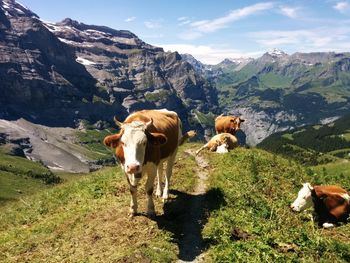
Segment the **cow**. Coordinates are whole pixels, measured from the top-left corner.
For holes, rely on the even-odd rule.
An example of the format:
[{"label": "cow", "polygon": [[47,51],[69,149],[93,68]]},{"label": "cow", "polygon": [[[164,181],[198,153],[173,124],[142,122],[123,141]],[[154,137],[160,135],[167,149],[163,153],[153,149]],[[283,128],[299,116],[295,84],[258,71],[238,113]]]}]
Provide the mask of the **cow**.
[{"label": "cow", "polygon": [[109,147],[115,148],[116,156],[119,161],[128,181],[131,193],[130,214],[132,216],[136,215],[138,206],[137,199],[137,186],[143,174],[147,174],[146,187],[146,193],[148,198],[147,215],[154,216],[155,212],[153,200],[153,189],[155,176],[158,175],[157,196],[162,194],[161,179],[163,171],[163,163],[167,164],[166,170],[165,183],[162,197],[165,201],[168,197],[168,192],[173,166],[177,152],[178,146],[182,144],[189,138],[195,135],[195,131],[190,131],[182,135],[182,126],[181,121],[175,112],[164,109],[160,110],[144,110],[133,113],[128,116],[123,123],[119,122],[115,117],[114,122],[121,128],[119,133],[104,137],[104,144]]},{"label": "cow", "polygon": [[338,186],[333,185],[325,186],[320,186],[316,185],[312,187],[310,183],[304,183],[302,189],[298,192],[298,196],[296,199],[291,205],[291,210],[298,212],[302,211],[309,207],[313,206],[317,218],[320,226],[324,228],[329,228],[334,227],[336,223],[341,222],[346,222],[350,212],[350,197],[346,190]]},{"label": "cow", "polygon": [[238,146],[238,142],[236,137],[233,135],[229,133],[221,133],[214,136],[203,146],[198,150],[196,151],[196,155],[198,155],[202,150],[206,148],[210,151],[220,153],[225,153],[229,151],[227,150],[233,149]]},{"label": "cow", "polygon": [[223,116],[223,114],[222,114],[216,118],[215,121],[215,129],[217,134],[224,133],[229,133],[233,135],[235,135],[238,130],[240,130],[240,127],[241,123],[245,121],[245,120],[237,116]]}]

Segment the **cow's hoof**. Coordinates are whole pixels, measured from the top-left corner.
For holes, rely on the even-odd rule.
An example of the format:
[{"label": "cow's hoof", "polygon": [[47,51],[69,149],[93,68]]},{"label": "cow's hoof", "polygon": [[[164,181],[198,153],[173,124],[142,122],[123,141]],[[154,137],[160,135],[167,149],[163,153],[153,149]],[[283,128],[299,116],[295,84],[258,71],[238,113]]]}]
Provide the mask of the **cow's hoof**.
[{"label": "cow's hoof", "polygon": [[327,228],[326,229],[334,227],[334,224],[330,223],[323,223],[323,226],[322,224],[323,228]]},{"label": "cow's hoof", "polygon": [[148,211],[147,213],[147,217],[152,218],[150,219],[154,219],[156,216],[156,215],[155,211]]},{"label": "cow's hoof", "polygon": [[166,197],[162,197],[162,202],[165,203],[167,202],[168,198],[169,197],[164,198]]},{"label": "cow's hoof", "polygon": [[132,218],[137,215],[137,212],[132,210],[130,210],[129,213],[129,218]]}]

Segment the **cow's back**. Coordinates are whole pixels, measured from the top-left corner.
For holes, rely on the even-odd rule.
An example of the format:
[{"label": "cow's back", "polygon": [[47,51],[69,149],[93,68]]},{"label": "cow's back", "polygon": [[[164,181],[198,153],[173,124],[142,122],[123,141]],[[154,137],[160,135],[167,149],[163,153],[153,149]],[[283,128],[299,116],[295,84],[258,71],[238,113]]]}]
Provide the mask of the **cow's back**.
[{"label": "cow's back", "polygon": [[314,200],[314,207],[317,214],[323,219],[330,219],[335,218],[341,221],[346,220],[349,214],[349,200],[343,197],[348,195],[346,190],[338,186],[332,185],[327,186],[314,186],[314,192],[316,196]]},{"label": "cow's back", "polygon": [[169,156],[177,149],[179,141],[180,134],[179,133],[181,129],[181,122],[176,113],[172,111],[162,110],[143,110],[134,113],[128,116],[124,122],[125,123],[130,123],[134,121],[140,121],[147,122],[153,119],[153,125],[147,129],[150,132],[156,132],[165,134],[167,138],[167,142],[160,147],[160,154],[161,159],[165,158]]}]

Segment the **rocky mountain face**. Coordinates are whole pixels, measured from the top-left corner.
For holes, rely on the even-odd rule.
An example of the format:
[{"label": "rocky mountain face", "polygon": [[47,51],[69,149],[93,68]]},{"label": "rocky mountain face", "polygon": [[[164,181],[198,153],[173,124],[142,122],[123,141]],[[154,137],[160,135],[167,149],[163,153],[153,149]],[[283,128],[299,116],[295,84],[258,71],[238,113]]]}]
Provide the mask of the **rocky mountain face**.
[{"label": "rocky mountain face", "polygon": [[0,119],[14,120],[22,117],[32,122],[52,126],[66,126],[77,127],[86,120],[97,127],[104,128],[114,115],[122,120],[132,111],[147,108],[165,108],[178,112],[186,129],[195,128],[201,136],[209,137],[213,131],[213,121],[216,115],[222,113],[240,115],[247,121],[241,126],[246,135],[247,144],[255,145],[272,133],[302,125],[317,123],[323,120],[342,115],[350,110],[350,53],[297,53],[289,55],[279,50],[273,50],[256,59],[247,58],[227,59],[216,65],[206,65],[187,54],[181,55],[176,52],[164,52],[162,48],[155,47],[144,42],[131,32],[124,30],[116,30],[103,26],[83,24],[68,18],[58,23],[44,22],[34,13],[13,0],[0,0]]},{"label": "rocky mountain face", "polygon": [[187,129],[193,110],[207,112],[217,106],[217,91],[177,53],[164,52],[163,49],[149,45],[130,32],[123,30],[116,30],[103,26],[87,25],[67,18],[60,23],[49,23],[40,20],[37,15],[13,0],[2,0],[0,4],[0,91],[2,95],[0,99],[0,118],[15,119],[22,117],[37,123],[54,126],[68,125],[73,126],[78,125],[80,120],[87,120],[92,123],[102,120],[110,121],[115,114],[122,121],[130,111],[147,108],[166,108],[178,111]]}]

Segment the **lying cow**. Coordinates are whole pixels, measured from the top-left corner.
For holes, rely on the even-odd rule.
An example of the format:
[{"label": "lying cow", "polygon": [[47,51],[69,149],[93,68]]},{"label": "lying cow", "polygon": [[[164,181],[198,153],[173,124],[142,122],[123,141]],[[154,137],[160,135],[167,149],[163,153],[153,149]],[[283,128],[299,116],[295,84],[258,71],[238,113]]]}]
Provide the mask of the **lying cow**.
[{"label": "lying cow", "polygon": [[215,129],[217,134],[224,133],[229,133],[233,135],[237,134],[236,133],[240,128],[241,123],[245,121],[246,120],[239,118],[241,117],[233,116],[223,116],[223,114],[222,114],[216,118],[215,121]]},{"label": "lying cow", "polygon": [[313,205],[314,209],[320,225],[325,228],[329,228],[334,227],[335,224],[339,222],[346,222],[350,212],[350,197],[346,190],[338,186],[312,186],[308,183],[304,183],[302,189],[298,192],[298,196],[296,200],[291,204],[291,207],[294,211],[299,212]]},{"label": "lying cow", "polygon": [[200,153],[203,149],[208,149],[208,150],[213,152],[224,153],[228,152],[228,150],[232,149],[238,146],[238,142],[236,137],[233,135],[229,133],[222,133],[214,136],[203,146],[198,150],[196,151],[196,155]]},{"label": "lying cow", "polygon": [[131,215],[137,214],[137,189],[138,183],[143,174],[147,173],[146,190],[148,198],[147,214],[151,216],[155,214],[153,199],[153,189],[155,176],[158,174],[158,178],[157,193],[161,194],[161,178],[163,170],[163,163],[167,162],[165,184],[162,198],[167,200],[171,174],[178,147],[187,139],[194,136],[195,132],[191,131],[182,135],[182,124],[176,112],[165,110],[143,110],[132,114],[127,117],[123,123],[121,123],[115,119],[116,124],[121,128],[119,133],[105,137],[104,142],[105,146],[116,148],[116,155],[127,178],[129,184],[132,197],[130,207]]}]

